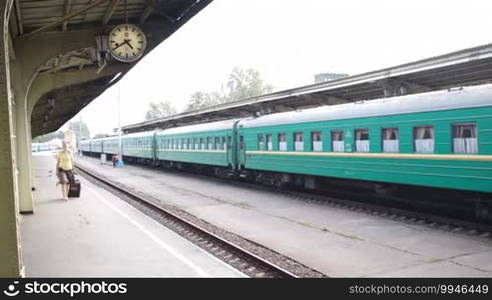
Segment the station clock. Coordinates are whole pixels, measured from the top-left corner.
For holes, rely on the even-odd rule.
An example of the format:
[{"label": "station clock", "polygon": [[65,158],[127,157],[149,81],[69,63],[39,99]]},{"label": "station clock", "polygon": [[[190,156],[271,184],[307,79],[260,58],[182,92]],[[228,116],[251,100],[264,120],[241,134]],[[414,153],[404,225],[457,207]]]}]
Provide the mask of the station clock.
[{"label": "station clock", "polygon": [[131,24],[126,23],[118,25],[111,30],[108,37],[108,42],[110,54],[117,60],[123,62],[128,63],[133,62],[141,58],[144,53],[146,46],[146,37],[144,33],[138,26]]}]

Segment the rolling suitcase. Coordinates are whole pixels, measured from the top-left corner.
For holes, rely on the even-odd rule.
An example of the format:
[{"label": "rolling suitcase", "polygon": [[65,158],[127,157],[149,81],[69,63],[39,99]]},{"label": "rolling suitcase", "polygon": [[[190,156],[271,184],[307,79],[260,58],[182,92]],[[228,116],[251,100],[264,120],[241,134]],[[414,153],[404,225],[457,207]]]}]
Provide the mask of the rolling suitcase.
[{"label": "rolling suitcase", "polygon": [[75,197],[79,198],[80,197],[81,187],[80,181],[74,176],[73,175],[71,179],[70,177],[70,182],[68,196],[70,198]]}]

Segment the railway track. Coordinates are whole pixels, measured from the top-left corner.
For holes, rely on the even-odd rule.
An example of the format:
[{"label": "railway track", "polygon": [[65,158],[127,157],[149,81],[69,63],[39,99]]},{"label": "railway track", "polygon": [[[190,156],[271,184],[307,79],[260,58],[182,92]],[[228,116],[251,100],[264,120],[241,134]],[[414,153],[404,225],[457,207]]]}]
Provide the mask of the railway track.
[{"label": "railway track", "polygon": [[264,247],[253,242],[228,232],[226,233],[214,225],[195,218],[192,222],[188,214],[175,208],[166,207],[156,199],[154,199],[108,179],[76,164],[76,169],[80,171],[87,179],[104,184],[112,192],[131,200],[132,204],[159,222],[223,261],[234,267],[248,276],[256,278],[287,278],[310,277],[326,277],[326,275],[301,264],[270,249]]}]

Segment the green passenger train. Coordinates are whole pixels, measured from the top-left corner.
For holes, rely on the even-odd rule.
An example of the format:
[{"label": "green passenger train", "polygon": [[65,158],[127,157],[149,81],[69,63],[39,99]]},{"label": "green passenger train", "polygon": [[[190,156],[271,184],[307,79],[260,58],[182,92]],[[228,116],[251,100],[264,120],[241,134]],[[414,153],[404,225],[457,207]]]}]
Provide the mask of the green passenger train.
[{"label": "green passenger train", "polygon": [[[216,175],[246,177],[278,185],[301,181],[307,187],[314,186],[317,178],[337,178],[385,184],[399,184],[471,191],[484,195],[489,199],[492,192],[492,84],[329,106],[324,106],[297,111],[172,128],[122,136],[124,159],[180,168],[203,168],[212,170]],[[94,154],[114,152],[114,147],[105,148],[114,138],[100,140],[86,140],[81,143],[81,151]]]}]

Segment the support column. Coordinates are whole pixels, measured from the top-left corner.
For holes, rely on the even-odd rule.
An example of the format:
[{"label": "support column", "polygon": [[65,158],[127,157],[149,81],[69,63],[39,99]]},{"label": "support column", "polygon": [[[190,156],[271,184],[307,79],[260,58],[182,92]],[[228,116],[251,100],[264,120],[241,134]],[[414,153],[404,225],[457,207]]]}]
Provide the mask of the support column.
[{"label": "support column", "polygon": [[30,118],[28,112],[27,104],[25,100],[27,91],[22,91],[20,95],[16,95],[16,99],[21,100],[16,102],[16,143],[18,162],[17,161],[18,166],[19,200],[19,211],[22,213],[33,213],[32,181],[31,149],[30,132],[29,134],[30,128],[29,124],[30,122]]},{"label": "support column", "polygon": [[19,245],[19,238],[17,214],[17,185],[15,173],[16,167],[15,158],[15,148],[14,125],[12,121],[12,95],[10,81],[9,50],[8,45],[8,19],[12,4],[12,0],[2,1],[0,8],[0,28],[1,32],[0,39],[0,179],[0,273],[0,277],[19,277],[21,274],[21,263]]}]

